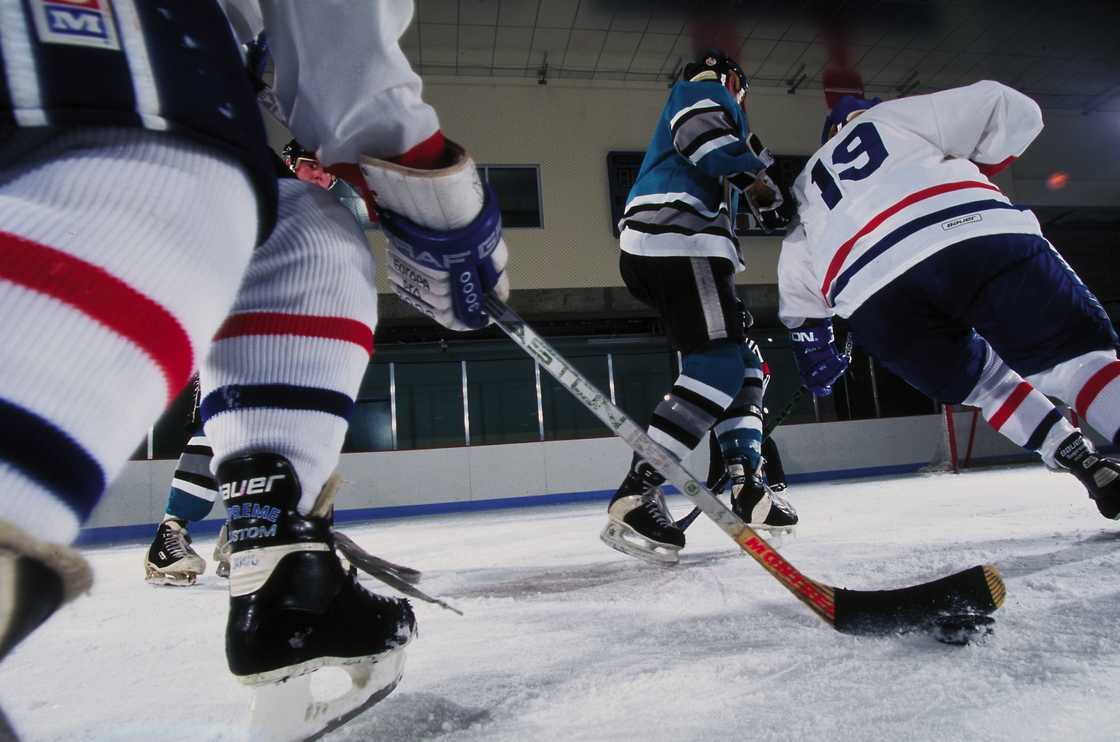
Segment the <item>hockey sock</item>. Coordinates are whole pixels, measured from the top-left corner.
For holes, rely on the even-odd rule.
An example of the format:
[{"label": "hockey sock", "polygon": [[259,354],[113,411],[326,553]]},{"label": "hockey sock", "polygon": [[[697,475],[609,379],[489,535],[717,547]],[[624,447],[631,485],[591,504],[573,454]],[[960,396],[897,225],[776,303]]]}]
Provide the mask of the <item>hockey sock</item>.
[{"label": "hockey sock", "polygon": [[990,347],[978,382],[963,403],[980,407],[985,418],[993,428],[1019,446],[1039,453],[1047,464],[1054,466],[1054,454],[1059,443],[1076,430],[1044,395],[1005,364]]},{"label": "hockey sock", "polygon": [[207,439],[201,435],[196,435],[190,439],[181,454],[171,483],[166,511],[165,520],[170,517],[186,522],[201,520],[209,514],[213,506],[217,493],[217,486],[210,469],[213,452]]},{"label": "hockey sock", "polygon": [[744,365],[742,386],[732,402],[720,417],[715,427],[724,461],[736,460],[744,462],[748,473],[757,470],[761,455],[763,416],[761,404],[763,395],[763,372],[757,355],[744,343],[741,347]]},{"label": "hockey sock", "polygon": [[1115,351],[1098,350],[1090,352],[1059,364],[1048,370],[1033,375],[1028,378],[1043,392],[1059,398],[1074,408],[1092,427],[1112,441],[1114,445],[1120,446],[1120,362]]},{"label": "hockey sock", "polygon": [[307,514],[338,461],[355,398],[372,351],[376,309],[373,259],[363,234],[347,210],[325,190],[294,180],[281,180],[278,223],[270,239],[255,252],[232,313],[219,332],[201,373],[202,396],[201,413],[214,453],[214,467],[229,459],[259,452],[275,453],[291,462],[302,485],[299,512]]},{"label": "hockey sock", "polygon": [[695,448],[732,402],[742,386],[744,362],[737,343],[721,342],[707,346],[703,351],[686,354],[682,360],[682,372],[666,397],[654,410],[648,431],[651,438],[682,459]]},{"label": "hockey sock", "polygon": [[190,141],[136,129],[62,130],[3,163],[0,177],[0,348],[0,510],[0,517],[49,542],[69,543],[162,409],[183,388],[233,300],[257,233],[256,198],[242,169]]}]

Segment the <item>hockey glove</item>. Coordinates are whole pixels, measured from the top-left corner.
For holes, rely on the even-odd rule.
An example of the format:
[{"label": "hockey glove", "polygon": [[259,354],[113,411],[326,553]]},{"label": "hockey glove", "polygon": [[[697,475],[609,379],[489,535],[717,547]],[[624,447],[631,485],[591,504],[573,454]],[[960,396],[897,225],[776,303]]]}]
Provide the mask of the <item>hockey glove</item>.
[{"label": "hockey glove", "polygon": [[806,320],[799,328],[789,331],[798,369],[804,386],[816,396],[826,396],[832,393],[831,387],[850,365],[850,357],[837,352],[831,318]]},{"label": "hockey glove", "polygon": [[501,236],[500,212],[493,194],[487,185],[483,210],[475,220],[461,229],[439,232],[424,228],[401,215],[380,209],[381,225],[389,241],[388,277],[395,293],[404,301],[449,329],[461,331],[479,329],[489,325],[490,319],[483,307],[484,296],[504,284],[504,292],[498,292],[502,299],[508,296],[508,282],[504,282],[503,273],[508,254]]},{"label": "hockey glove", "polygon": [[500,211],[493,192],[481,183],[475,163],[458,144],[446,140],[444,156],[450,166],[434,170],[417,169],[370,157],[361,157],[360,168],[365,183],[374,194],[383,229],[388,239],[388,278],[394,291],[402,300],[449,329],[461,331],[483,328],[491,322],[482,305],[487,292],[503,300],[509,297],[509,284],[504,271],[509,254],[501,235]]},{"label": "hockey glove", "polygon": [[775,163],[775,158],[769,150],[761,141],[757,135],[752,132],[748,135],[747,144],[749,149],[767,169]]},{"label": "hockey glove", "polygon": [[785,227],[789,222],[780,209],[784,203],[784,198],[780,188],[764,169],[754,173],[741,173],[727,178],[731,185],[741,192],[755,220],[761,229],[768,234]]}]

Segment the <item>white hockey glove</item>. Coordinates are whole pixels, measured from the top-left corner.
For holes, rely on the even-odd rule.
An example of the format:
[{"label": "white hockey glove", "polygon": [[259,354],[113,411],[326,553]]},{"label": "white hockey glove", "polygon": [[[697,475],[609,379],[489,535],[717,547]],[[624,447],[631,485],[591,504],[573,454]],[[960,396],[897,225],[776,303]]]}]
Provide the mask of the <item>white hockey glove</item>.
[{"label": "white hockey glove", "polygon": [[747,140],[748,148],[765,167],[756,173],[740,173],[728,178],[731,185],[741,192],[756,221],[765,233],[771,233],[786,226],[790,220],[780,211],[785,199],[780,188],[768,174],[767,169],[775,163],[775,158],[755,133],[749,133]]},{"label": "white hockey glove", "polygon": [[375,193],[381,226],[388,240],[388,277],[395,293],[404,301],[449,329],[465,332],[487,326],[491,319],[482,306],[486,294],[492,293],[504,302],[509,296],[509,282],[504,272],[509,253],[501,235],[500,212],[493,192],[481,183],[474,160],[458,145],[448,140],[446,144],[455,164],[440,170],[417,170],[366,156],[359,163],[365,183]]}]

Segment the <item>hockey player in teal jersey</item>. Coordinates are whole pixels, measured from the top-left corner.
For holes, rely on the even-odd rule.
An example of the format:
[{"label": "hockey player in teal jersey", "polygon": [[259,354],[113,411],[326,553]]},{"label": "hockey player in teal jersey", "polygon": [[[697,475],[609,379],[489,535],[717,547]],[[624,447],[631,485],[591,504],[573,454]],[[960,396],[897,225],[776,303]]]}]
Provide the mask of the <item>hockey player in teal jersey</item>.
[{"label": "hockey player in teal jersey", "polygon": [[[762,429],[761,388],[743,381],[761,376],[758,357],[747,348],[745,330],[733,282],[734,273],[745,269],[733,230],[732,214],[738,195],[746,196],[756,213],[775,218],[782,203],[781,191],[764,170],[774,160],[750,131],[745,108],[748,80],[739,65],[719,51],[709,51],[685,67],[681,80],[674,85],[657,124],[620,224],[620,272],[631,293],[658,313],[682,359],[682,370],[671,391],[652,413],[649,436],[682,459],[714,428],[731,478],[733,511],[756,528],[788,529],[798,522],[796,514],[786,504],[774,500],[758,475]],[[674,563],[684,543],[683,531],[674,526],[659,492],[663,477],[637,455],[608,508],[608,522],[600,536],[608,545],[633,556],[661,563]]]}]

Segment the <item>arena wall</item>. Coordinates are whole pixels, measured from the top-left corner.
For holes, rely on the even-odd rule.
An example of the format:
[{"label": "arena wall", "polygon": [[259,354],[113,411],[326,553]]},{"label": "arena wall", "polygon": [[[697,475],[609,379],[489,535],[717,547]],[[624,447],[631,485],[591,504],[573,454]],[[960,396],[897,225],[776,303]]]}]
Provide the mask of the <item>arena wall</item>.
[{"label": "arena wall", "polygon": [[[553,504],[586,500],[607,500],[619,483],[631,458],[628,447],[617,438],[593,439],[387,452],[344,454],[338,471],[348,483],[339,494],[336,516],[339,522]],[[928,465],[936,455],[943,428],[939,415],[782,426],[775,434],[791,483],[912,473]],[[90,519],[80,539],[85,543],[104,543],[150,538],[155,523],[162,517],[174,460],[130,461]],[[1028,461],[1032,459],[979,420],[971,458],[977,463],[996,461]],[[958,447],[963,456],[971,415],[957,412]],[[225,512],[220,504],[196,532],[215,532]],[[687,464],[702,476],[706,469],[706,446],[702,447]]]}]

